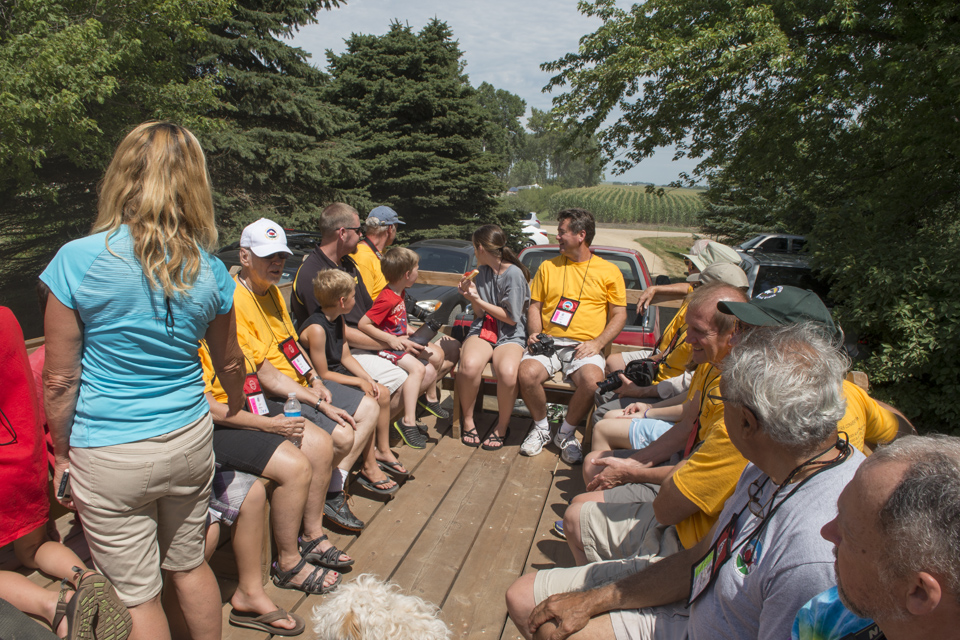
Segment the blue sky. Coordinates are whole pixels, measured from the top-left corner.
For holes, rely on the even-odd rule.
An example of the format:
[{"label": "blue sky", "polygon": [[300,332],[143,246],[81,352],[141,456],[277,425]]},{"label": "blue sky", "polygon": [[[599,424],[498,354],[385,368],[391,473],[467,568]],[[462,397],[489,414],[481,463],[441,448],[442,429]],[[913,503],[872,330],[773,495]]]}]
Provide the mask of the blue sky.
[{"label": "blue sky", "polygon": [[[558,59],[568,52],[577,50],[580,37],[595,30],[601,22],[578,13],[576,0],[477,0],[473,2],[457,0],[347,0],[347,5],[329,12],[321,12],[318,23],[302,29],[292,43],[312,54],[312,63],[323,69],[326,65],[326,49],[341,54],[351,33],[386,34],[393,19],[399,20],[418,30],[435,16],[450,26],[463,51],[467,74],[473,87],[485,82],[520,96],[531,106],[549,110],[552,96],[541,92],[550,76],[539,69],[541,63]],[[622,176],[612,176],[608,170],[607,179],[665,184],[676,179],[680,171],[691,171],[695,163],[688,160],[672,161],[673,149],[665,149]]]}]

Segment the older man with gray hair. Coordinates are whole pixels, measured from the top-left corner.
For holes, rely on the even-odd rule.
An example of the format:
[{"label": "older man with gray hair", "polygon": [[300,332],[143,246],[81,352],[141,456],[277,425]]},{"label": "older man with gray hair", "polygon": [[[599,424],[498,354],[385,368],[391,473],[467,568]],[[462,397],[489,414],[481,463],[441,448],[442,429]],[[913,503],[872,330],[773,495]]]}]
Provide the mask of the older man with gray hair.
[{"label": "older man with gray hair", "polygon": [[747,334],[725,362],[720,390],[727,430],[736,447],[750,461],[712,531],[695,546],[654,562],[642,556],[566,569],[542,571],[521,577],[507,592],[508,612],[527,638],[616,638],[620,640],[728,638],[732,639],[783,638],[789,634],[796,610],[813,595],[834,584],[832,547],[820,535],[820,528],[836,515],[833,503],[865,457],[837,436],[836,423],[845,410],[841,384],[848,361],[815,325],[807,324]]},{"label": "older man with gray hair", "polygon": [[946,638],[960,637],[960,459],[960,439],[942,434],[921,437],[907,436],[877,450],[862,466],[838,499],[838,516],[822,528],[822,535],[835,545],[837,586],[817,596],[801,609],[794,626],[793,638],[801,640],[879,639]]}]

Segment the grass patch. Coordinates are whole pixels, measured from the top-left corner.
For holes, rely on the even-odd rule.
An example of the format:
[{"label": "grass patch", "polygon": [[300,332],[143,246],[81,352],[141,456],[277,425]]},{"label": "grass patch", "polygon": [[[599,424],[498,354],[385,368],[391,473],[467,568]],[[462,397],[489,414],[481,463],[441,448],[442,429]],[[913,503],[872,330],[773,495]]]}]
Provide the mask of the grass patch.
[{"label": "grass patch", "polygon": [[686,270],[682,255],[688,252],[693,241],[692,234],[691,237],[650,237],[636,238],[635,241],[658,256],[662,261],[663,268],[662,272],[675,281],[685,279]]}]

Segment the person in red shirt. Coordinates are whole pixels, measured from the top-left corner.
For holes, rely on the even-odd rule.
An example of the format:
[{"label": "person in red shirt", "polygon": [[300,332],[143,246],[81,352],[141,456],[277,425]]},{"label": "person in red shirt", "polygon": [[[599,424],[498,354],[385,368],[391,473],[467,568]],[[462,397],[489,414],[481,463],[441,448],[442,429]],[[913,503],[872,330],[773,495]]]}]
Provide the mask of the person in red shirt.
[{"label": "person in red shirt", "polygon": [[380,356],[403,369],[409,375],[401,390],[404,402],[404,417],[393,424],[405,443],[414,448],[424,448],[426,427],[416,420],[417,399],[422,393],[435,384],[438,370],[443,361],[443,352],[436,344],[428,344],[421,349],[406,338],[415,332],[407,323],[407,315],[404,299],[404,290],[417,281],[419,257],[413,250],[397,247],[384,254],[381,264],[382,271],[388,283],[358,324],[358,328],[371,337],[389,346],[379,352]]}]

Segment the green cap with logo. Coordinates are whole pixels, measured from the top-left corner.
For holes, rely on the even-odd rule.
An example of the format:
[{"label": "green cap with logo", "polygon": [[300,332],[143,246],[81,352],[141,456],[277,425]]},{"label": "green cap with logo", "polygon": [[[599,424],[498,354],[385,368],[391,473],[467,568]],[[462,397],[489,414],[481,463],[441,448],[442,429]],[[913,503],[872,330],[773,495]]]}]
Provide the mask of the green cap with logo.
[{"label": "green cap with logo", "polygon": [[835,335],[839,333],[829,311],[819,297],[811,291],[787,285],[774,287],[757,295],[749,302],[718,302],[718,309],[724,313],[733,315],[746,324],[754,326],[780,326],[812,321],[825,325],[830,332]]}]

